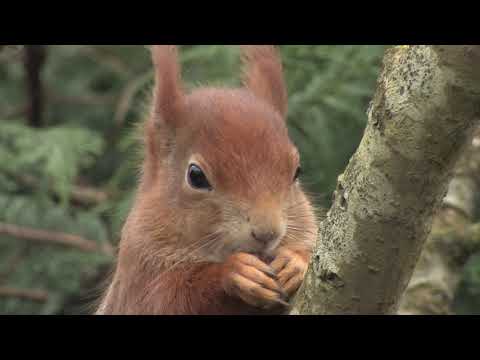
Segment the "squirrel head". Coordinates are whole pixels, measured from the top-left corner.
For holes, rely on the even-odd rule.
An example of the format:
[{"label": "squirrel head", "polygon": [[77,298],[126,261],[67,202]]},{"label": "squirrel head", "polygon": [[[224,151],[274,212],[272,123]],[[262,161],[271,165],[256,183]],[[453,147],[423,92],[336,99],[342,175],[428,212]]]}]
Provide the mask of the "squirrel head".
[{"label": "squirrel head", "polygon": [[199,88],[187,93],[182,84],[180,66],[177,57],[177,47],[169,45],[157,45],[152,47],[152,55],[155,68],[155,83],[152,113],[145,129],[146,150],[141,189],[144,198],[150,201],[151,216],[155,216],[155,201],[162,202],[157,207],[168,207],[173,215],[179,241],[203,242],[207,253],[213,258],[221,258],[237,251],[267,254],[275,249],[288,230],[290,222],[298,208],[300,186],[297,180],[300,167],[299,153],[289,138],[286,125],[287,93],[280,57],[274,46],[242,46],[244,73],[243,87],[233,89],[221,88]]}]

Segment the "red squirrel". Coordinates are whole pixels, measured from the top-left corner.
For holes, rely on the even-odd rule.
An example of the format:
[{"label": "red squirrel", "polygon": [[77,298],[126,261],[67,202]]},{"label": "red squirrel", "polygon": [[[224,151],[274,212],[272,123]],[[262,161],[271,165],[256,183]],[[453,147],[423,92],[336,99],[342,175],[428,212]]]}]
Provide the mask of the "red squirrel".
[{"label": "red squirrel", "polygon": [[300,170],[299,153],[289,137],[286,124],[287,108],[287,93],[280,56],[276,47],[268,45],[241,45],[244,68],[243,86],[236,88],[217,88],[203,87],[187,92],[182,83],[177,47],[170,45],[153,45],[152,50],[155,78],[152,110],[144,126],[144,158],[139,186],[133,206],[122,231],[117,264],[112,281],[96,314],[205,315],[278,314],[284,313],[289,300],[302,283],[316,238],[317,224],[313,207],[302,189],[298,178]]}]

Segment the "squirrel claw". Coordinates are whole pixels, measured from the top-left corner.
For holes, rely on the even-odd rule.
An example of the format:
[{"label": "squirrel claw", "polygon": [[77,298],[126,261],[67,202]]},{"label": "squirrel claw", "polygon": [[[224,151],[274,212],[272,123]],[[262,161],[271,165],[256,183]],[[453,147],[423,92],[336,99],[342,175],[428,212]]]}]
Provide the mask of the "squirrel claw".
[{"label": "squirrel claw", "polygon": [[277,275],[278,281],[284,292],[288,294],[287,298],[294,294],[298,289],[303,281],[303,279],[308,267],[308,262],[306,259],[296,252],[287,248],[280,248],[274,261],[271,263],[271,267],[277,271]]},{"label": "squirrel claw", "polygon": [[286,307],[290,307],[291,305],[287,302],[283,300],[279,299],[277,300],[276,301],[276,302]]},{"label": "squirrel claw", "polygon": [[224,288],[227,294],[240,298],[245,302],[253,306],[263,308],[271,308],[277,304],[281,304],[287,306],[286,300],[289,296],[278,283],[278,277],[269,266],[253,255],[244,253],[238,253],[231,256],[225,264],[226,270],[224,281]]}]

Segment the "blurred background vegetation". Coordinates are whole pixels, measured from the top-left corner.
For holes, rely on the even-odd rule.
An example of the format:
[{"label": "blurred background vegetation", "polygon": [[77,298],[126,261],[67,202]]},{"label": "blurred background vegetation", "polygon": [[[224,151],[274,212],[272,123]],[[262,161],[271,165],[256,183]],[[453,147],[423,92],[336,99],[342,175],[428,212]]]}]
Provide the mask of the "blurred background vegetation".
[{"label": "blurred background vegetation", "polygon": [[[112,265],[112,256],[123,220],[128,212],[137,177],[135,125],[144,119],[153,80],[152,68],[148,48],[144,46],[54,45],[46,46],[0,46],[0,314],[82,314],[91,311],[88,305],[97,296],[100,285]],[[337,179],[360,141],[366,121],[366,112],[374,91],[385,46],[332,46],[290,45],[281,47],[290,96],[289,125],[292,137],[302,153],[303,181],[319,206],[328,206]],[[185,81],[191,86],[210,84],[239,85],[239,54],[236,46],[213,46],[183,45],[180,51]],[[458,313],[480,313],[480,259],[477,255],[467,267],[456,305]]]}]

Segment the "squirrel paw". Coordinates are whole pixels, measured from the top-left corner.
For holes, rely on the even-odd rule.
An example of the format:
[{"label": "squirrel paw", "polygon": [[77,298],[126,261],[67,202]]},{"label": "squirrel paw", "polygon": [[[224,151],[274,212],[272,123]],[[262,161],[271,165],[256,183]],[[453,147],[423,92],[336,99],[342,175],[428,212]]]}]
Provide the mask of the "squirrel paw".
[{"label": "squirrel paw", "polygon": [[286,293],[291,296],[296,292],[302,283],[308,267],[308,260],[298,253],[285,247],[281,247],[278,251],[273,261],[270,265],[277,275],[279,284]]},{"label": "squirrel paw", "polygon": [[226,272],[223,281],[223,286],[226,292],[231,296],[238,297],[248,304],[258,308],[269,309],[280,304],[284,306],[290,306],[285,300],[288,296],[282,289],[278,282],[277,276],[272,268],[253,255],[245,253],[238,253],[229,257],[225,264],[226,268]]}]

